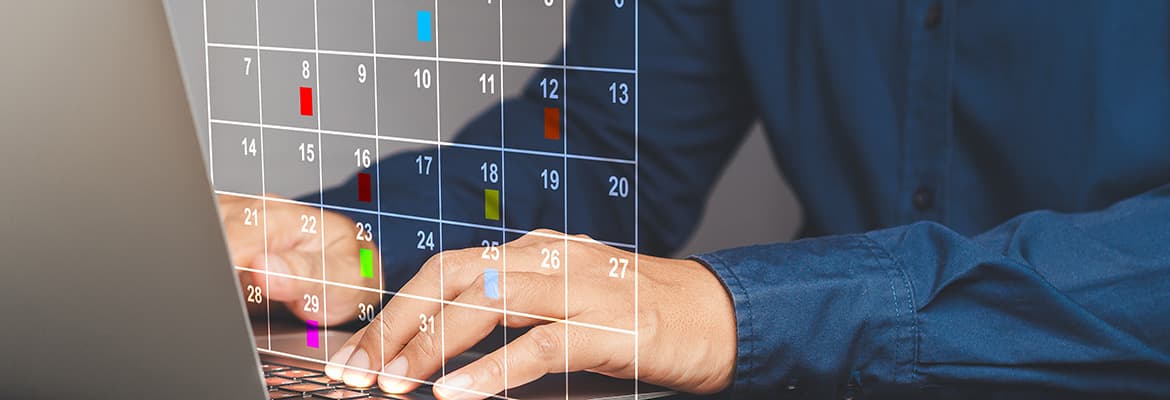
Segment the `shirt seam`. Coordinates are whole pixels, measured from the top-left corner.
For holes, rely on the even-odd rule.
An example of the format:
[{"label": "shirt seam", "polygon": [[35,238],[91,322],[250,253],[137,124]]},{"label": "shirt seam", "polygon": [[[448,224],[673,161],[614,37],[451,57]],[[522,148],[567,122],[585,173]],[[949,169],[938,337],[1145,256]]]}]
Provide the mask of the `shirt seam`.
[{"label": "shirt seam", "polygon": [[[910,374],[908,381],[911,385],[919,383],[919,369],[921,333],[917,311],[914,300],[914,289],[901,261],[894,256],[876,241],[867,235],[860,235],[860,241],[864,243],[874,258],[884,261],[890,269],[886,272],[892,272],[897,275],[889,277],[892,290],[895,286],[896,276],[900,275],[906,295],[906,307],[910,316],[909,335],[912,341],[912,349],[910,363]],[[894,306],[897,318],[901,318],[898,304],[896,298]]]}]

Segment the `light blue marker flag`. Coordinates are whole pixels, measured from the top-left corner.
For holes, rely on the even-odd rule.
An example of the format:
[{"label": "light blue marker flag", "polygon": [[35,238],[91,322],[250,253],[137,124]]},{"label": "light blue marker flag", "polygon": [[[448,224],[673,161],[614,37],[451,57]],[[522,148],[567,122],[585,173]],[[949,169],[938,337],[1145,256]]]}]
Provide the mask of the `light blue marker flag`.
[{"label": "light blue marker flag", "polygon": [[484,274],[484,293],[487,298],[494,299],[498,299],[500,295],[498,286],[499,274],[496,269],[485,269]]}]

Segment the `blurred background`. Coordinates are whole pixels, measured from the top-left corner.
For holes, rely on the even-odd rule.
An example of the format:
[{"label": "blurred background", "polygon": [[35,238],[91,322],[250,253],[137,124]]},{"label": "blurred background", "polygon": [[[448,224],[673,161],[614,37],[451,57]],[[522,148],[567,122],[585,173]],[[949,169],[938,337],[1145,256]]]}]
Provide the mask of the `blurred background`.
[{"label": "blurred background", "polygon": [[[801,223],[801,208],[794,195],[780,174],[758,123],[744,141],[714,188],[698,229],[689,242],[677,255],[681,256],[720,249],[753,244],[792,240]],[[172,27],[176,35],[177,49],[183,67],[188,94],[196,112],[195,116],[205,157],[207,157],[207,121],[204,54],[202,5],[200,1],[167,0]],[[550,58],[557,54],[558,46],[547,41],[533,40],[519,45],[536,52],[542,52]],[[352,174],[341,172],[322,177],[324,186],[329,187],[339,184]],[[310,187],[305,187],[301,194],[308,194],[317,191],[316,182]],[[568,1],[570,13],[573,1]],[[504,93],[509,97],[515,93]]]}]

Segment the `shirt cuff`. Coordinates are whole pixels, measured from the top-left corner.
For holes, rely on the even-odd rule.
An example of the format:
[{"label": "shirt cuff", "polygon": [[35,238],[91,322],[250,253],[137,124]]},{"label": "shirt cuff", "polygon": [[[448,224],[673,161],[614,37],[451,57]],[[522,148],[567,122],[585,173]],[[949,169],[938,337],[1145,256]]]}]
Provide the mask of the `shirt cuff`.
[{"label": "shirt cuff", "polygon": [[912,382],[916,340],[915,311],[909,281],[894,259],[875,243],[863,235],[846,235],[732,249],[691,256],[714,272],[732,297],[735,309],[737,330],[737,358],[733,385],[727,392],[733,397],[766,395],[770,397],[821,397],[901,392]]}]

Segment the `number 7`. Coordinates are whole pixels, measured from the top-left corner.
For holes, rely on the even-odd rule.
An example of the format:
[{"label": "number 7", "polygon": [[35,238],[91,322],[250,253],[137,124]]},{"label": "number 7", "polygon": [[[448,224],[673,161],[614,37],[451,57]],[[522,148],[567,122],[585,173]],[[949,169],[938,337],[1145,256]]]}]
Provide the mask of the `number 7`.
[{"label": "number 7", "polygon": [[245,76],[250,75],[250,66],[252,62],[252,57],[244,57],[245,65]]}]

